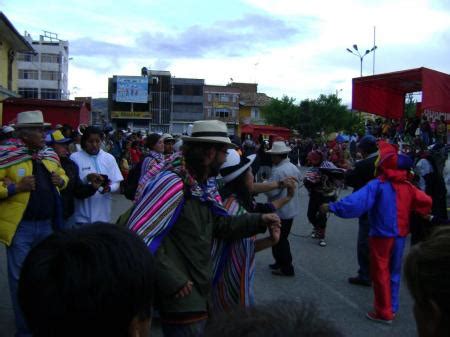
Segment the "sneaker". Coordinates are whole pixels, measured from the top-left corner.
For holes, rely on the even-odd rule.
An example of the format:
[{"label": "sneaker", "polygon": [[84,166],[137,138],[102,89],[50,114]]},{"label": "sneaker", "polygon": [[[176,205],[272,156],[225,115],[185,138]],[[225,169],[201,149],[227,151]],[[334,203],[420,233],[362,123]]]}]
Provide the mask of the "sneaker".
[{"label": "sneaker", "polygon": [[311,234],[311,238],[316,239],[318,239],[320,237],[318,232],[317,230],[313,230]]},{"label": "sneaker", "polygon": [[273,270],[275,270],[280,268],[280,265],[276,263],[272,263],[274,264],[269,264],[269,268]]},{"label": "sneaker", "polygon": [[324,239],[320,239],[318,245],[319,243],[319,246],[323,247],[327,246],[327,244],[325,240]]},{"label": "sneaker", "polygon": [[377,313],[373,312],[369,312],[366,314],[366,318],[375,322],[381,323],[384,324],[391,325],[393,321],[392,319],[385,319],[379,316]]},{"label": "sneaker", "polygon": [[349,277],[348,280],[349,283],[354,285],[358,285],[362,286],[371,287],[371,281],[363,279],[362,279],[359,277]]}]

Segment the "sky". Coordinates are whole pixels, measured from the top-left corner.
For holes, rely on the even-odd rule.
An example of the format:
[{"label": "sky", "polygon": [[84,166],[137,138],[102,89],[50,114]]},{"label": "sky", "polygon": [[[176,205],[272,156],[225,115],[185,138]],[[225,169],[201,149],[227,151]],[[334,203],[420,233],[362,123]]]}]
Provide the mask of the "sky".
[{"label": "sky", "polygon": [[360,58],[345,50],[356,44],[362,53],[374,46],[374,26],[376,51],[363,58],[363,76],[422,67],[450,73],[450,0],[235,0],[219,1],[155,0],[131,0],[118,2],[107,0],[68,0],[62,1],[0,0],[0,8],[20,33],[28,32],[37,40],[44,30],[57,33],[59,38],[69,41],[69,90],[72,96],[107,97],[107,79],[114,75],[140,75],[141,67],[157,70],[169,70],[173,76],[180,78],[203,78],[206,84],[225,85],[231,81],[258,83],[258,91],[280,99],[284,94],[299,101],[305,99],[315,99],[321,94],[338,94],[347,105],[351,102],[351,78],[360,76]]}]

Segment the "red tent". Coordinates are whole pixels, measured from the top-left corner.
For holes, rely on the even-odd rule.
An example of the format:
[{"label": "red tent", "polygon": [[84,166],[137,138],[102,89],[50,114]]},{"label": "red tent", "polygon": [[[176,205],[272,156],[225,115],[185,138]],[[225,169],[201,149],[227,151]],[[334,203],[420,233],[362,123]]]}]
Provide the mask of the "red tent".
[{"label": "red tent", "polygon": [[421,107],[422,111],[428,111],[436,113],[445,113],[448,120],[450,115],[450,75],[423,67],[420,68],[357,78],[353,78],[352,104],[352,108],[356,110],[367,112],[389,118],[403,118],[405,102],[405,95],[409,93],[422,91],[422,98]]},{"label": "red tent", "polygon": [[275,126],[267,125],[260,125],[246,124],[241,127],[241,134],[252,134],[253,139],[257,139],[261,135],[268,136],[266,137],[272,136],[275,138],[279,137],[285,140],[289,140],[291,133],[291,131],[287,128]]}]

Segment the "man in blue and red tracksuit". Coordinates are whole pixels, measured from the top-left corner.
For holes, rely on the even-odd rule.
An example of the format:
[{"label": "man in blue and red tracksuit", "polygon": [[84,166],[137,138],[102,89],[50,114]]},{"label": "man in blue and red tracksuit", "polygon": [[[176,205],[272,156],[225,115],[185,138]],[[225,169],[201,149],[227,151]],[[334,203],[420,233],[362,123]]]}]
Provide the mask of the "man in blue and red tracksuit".
[{"label": "man in blue and red tracksuit", "polygon": [[321,212],[329,211],[340,217],[347,218],[358,217],[368,211],[370,226],[369,237],[370,259],[370,269],[374,292],[374,311],[367,313],[367,318],[379,322],[391,324],[399,307],[399,293],[402,257],[406,238],[409,232],[409,222],[411,211],[425,217],[431,212],[432,201],[430,197],[410,183],[408,170],[412,165],[411,159],[405,155],[398,154],[396,146],[380,141],[379,145],[379,158],[377,164],[377,177],[359,190],[337,202],[321,205]]}]

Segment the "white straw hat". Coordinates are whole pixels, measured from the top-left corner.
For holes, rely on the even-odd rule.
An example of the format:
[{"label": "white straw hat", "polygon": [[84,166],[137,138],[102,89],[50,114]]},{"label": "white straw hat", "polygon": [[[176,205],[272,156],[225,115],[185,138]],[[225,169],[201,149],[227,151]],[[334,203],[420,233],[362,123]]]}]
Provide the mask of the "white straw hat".
[{"label": "white straw hat", "polygon": [[216,120],[202,120],[196,121],[193,125],[191,136],[183,136],[182,138],[184,142],[198,142],[217,143],[221,143],[226,145],[230,148],[235,148],[235,145],[233,144],[228,136],[228,132],[226,124],[220,121]]},{"label": "white straw hat", "polygon": [[291,152],[292,149],[288,146],[286,145],[284,141],[277,141],[273,142],[271,150],[266,151],[266,153],[273,154],[285,154]]},{"label": "white straw hat", "polygon": [[36,111],[26,111],[18,113],[17,118],[17,122],[15,125],[16,128],[27,127],[27,128],[32,127],[43,127],[52,125],[49,123],[44,123],[42,111],[38,110],[34,110]]}]

